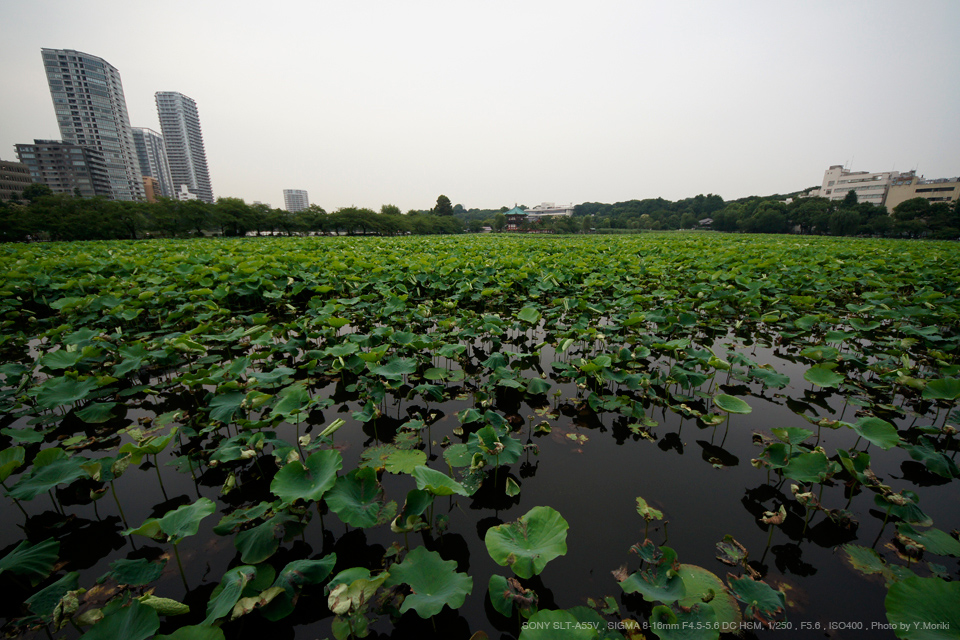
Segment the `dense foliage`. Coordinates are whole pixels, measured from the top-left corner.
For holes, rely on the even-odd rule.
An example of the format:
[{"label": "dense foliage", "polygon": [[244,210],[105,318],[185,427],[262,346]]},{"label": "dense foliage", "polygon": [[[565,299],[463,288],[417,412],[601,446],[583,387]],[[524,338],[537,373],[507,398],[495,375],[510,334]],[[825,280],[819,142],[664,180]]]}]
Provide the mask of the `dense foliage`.
[{"label": "dense foliage", "polygon": [[[1,477],[7,498],[0,565],[6,632],[13,634],[80,627],[91,638],[293,637],[293,625],[308,625],[309,637],[363,637],[374,630],[400,637],[428,636],[437,616],[445,637],[464,637],[481,630],[534,640],[559,625],[584,638],[624,638],[632,626],[659,636],[716,639],[722,630],[781,628],[804,621],[811,637],[823,637],[818,611],[806,609],[776,572],[790,573],[818,607],[819,576],[800,560],[801,544],[829,549],[825,557],[883,577],[882,612],[903,638],[917,621],[949,625],[922,638],[950,637],[957,627],[957,510],[929,513],[932,493],[955,480],[960,382],[960,254],[953,243],[684,234],[626,237],[275,238],[0,245]],[[703,511],[728,500],[745,508],[733,516],[740,536],[757,532],[749,546],[715,529],[714,522],[651,499],[651,494],[693,476],[691,464],[710,473],[709,485],[680,490]],[[571,508],[572,495],[539,484],[561,458],[570,466],[560,471],[606,509],[602,523]],[[626,449],[631,461],[624,473],[604,459],[598,476],[580,472],[597,441],[610,439]],[[686,439],[700,439],[703,456],[670,457],[670,478],[653,475],[657,459],[683,449]],[[578,561],[588,565],[591,585],[559,579],[553,568]],[[737,423],[767,408],[782,417],[747,434]],[[610,566],[595,559],[621,534],[633,537]],[[776,354],[781,368],[756,361],[758,348]],[[763,563],[775,536],[781,543],[775,567]],[[742,467],[728,440],[754,454]],[[684,543],[684,525],[701,533],[695,544]],[[593,546],[568,541],[594,530]],[[744,491],[734,468],[757,488]],[[850,593],[865,579],[846,576]]]}]

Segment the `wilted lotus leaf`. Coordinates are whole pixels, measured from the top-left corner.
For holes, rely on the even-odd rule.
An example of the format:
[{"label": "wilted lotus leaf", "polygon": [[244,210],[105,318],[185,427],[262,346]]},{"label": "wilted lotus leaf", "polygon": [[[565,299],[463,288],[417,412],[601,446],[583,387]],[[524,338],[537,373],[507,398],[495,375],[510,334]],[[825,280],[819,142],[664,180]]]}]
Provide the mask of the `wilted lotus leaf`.
[{"label": "wilted lotus leaf", "polygon": [[649,506],[645,500],[641,497],[636,497],[637,511],[646,521],[657,520],[662,520],[664,516],[662,512]]},{"label": "wilted lotus leaf", "polygon": [[671,603],[683,597],[686,593],[683,581],[679,574],[679,565],[676,552],[668,547],[660,547],[661,554],[656,565],[634,573],[619,583],[625,593],[640,593],[648,602],[658,602]]},{"label": "wilted lotus leaf", "polygon": [[516,579],[504,577],[494,573],[490,578],[488,586],[488,592],[493,606],[498,612],[507,617],[512,616],[514,605],[527,617],[536,611],[536,606],[538,602],[538,595],[531,589],[525,589]]},{"label": "wilted lotus leaf", "polygon": [[781,618],[785,613],[785,594],[781,591],[775,590],[764,582],[747,577],[741,578],[728,574],[727,578],[730,592],[741,602],[747,605],[745,611],[746,616],[768,624]]},{"label": "wilted lotus leaf", "polygon": [[725,564],[732,566],[737,566],[743,564],[748,556],[748,552],[746,548],[729,534],[726,534],[722,541],[716,544],[717,554],[716,558]]},{"label": "wilted lotus leaf", "polygon": [[787,513],[784,505],[781,505],[778,511],[776,512],[765,511],[763,516],[761,517],[761,521],[766,524],[778,526],[785,520]]}]

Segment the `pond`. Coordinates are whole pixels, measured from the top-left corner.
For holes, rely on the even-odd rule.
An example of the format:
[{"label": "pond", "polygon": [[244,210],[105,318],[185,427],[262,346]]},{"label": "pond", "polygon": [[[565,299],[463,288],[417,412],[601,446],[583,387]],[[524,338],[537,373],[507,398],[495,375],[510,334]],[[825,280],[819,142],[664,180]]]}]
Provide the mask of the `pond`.
[{"label": "pond", "polygon": [[[130,625],[138,637],[319,638],[334,636],[539,638],[562,625],[567,637],[628,637],[631,623],[651,637],[716,637],[721,632],[753,636],[844,637],[921,621],[960,628],[933,604],[957,601],[960,501],[955,488],[958,313],[956,245],[672,234],[634,238],[345,238],[83,244],[5,248],[3,433],[4,527],[0,532],[0,581],[13,597],[2,604],[7,634],[99,637]],[[931,606],[917,609],[906,588],[916,588]]]}]

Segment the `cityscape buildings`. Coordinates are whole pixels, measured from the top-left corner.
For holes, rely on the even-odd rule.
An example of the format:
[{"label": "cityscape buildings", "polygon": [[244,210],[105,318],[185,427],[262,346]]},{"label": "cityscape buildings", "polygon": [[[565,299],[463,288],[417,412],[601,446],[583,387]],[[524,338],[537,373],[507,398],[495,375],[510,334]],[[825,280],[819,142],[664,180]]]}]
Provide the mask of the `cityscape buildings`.
[{"label": "cityscape buildings", "polygon": [[841,165],[832,165],[825,171],[819,196],[832,200],[843,200],[851,190],[857,194],[858,202],[867,202],[877,205],[884,205],[888,187],[899,176],[899,172],[891,171],[872,173],[864,171],[853,172],[846,169]]},{"label": "cityscape buildings", "polygon": [[63,142],[95,150],[100,153],[105,163],[113,198],[121,200],[143,200],[144,189],[119,72],[103,59],[71,49],[44,49],[41,54],[59,128]]},{"label": "cityscape buildings", "polygon": [[[175,194],[163,138],[160,134],[148,128],[133,128],[133,137],[143,178],[152,178],[156,180],[155,197],[173,198]],[[149,195],[146,200],[151,201]]]},{"label": "cityscape buildings", "polygon": [[113,200],[116,196],[114,177],[103,153],[96,148],[52,140],[34,140],[34,144],[16,144],[15,148],[20,161],[27,166],[31,177],[34,182],[47,184],[54,193],[92,197],[101,196]]},{"label": "cityscape buildings", "polygon": [[202,136],[197,106],[194,100],[178,92],[157,92],[155,96],[162,133],[174,189],[178,194],[182,193],[184,184],[189,193],[196,195],[198,199],[212,204],[214,200]]},{"label": "cityscape buildings", "polygon": [[6,161],[0,160],[0,200],[10,200],[15,193],[18,197],[22,194],[23,189],[33,183],[29,168],[21,162]]},{"label": "cityscape buildings", "polygon": [[293,189],[283,189],[284,208],[289,212],[296,212],[304,210],[309,207],[309,202],[307,190]]}]

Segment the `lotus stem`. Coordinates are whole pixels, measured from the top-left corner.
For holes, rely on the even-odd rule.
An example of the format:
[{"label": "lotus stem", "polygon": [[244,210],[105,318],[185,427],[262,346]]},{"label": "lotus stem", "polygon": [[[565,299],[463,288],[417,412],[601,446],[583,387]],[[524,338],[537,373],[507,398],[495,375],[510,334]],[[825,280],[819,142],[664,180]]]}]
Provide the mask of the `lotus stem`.
[{"label": "lotus stem", "polygon": [[175,555],[180,572],[181,578],[184,585],[186,591],[189,592],[189,587],[186,580],[185,574],[178,549],[178,543],[173,544]]},{"label": "lotus stem", "polygon": [[884,520],[881,528],[878,533],[877,537],[871,546],[873,549],[879,541],[886,526],[889,518],[890,512],[892,508],[893,504],[889,504],[886,511]]},{"label": "lotus stem", "polygon": [[158,460],[156,453],[153,456],[155,470],[157,475],[161,490],[164,497],[165,501],[170,501],[166,493],[165,488],[162,481],[162,477],[159,470]]},{"label": "lotus stem", "polygon": [[47,491],[52,501],[54,506],[54,510],[60,515],[64,515],[62,508],[59,507],[55,497],[54,496],[52,489]]}]

